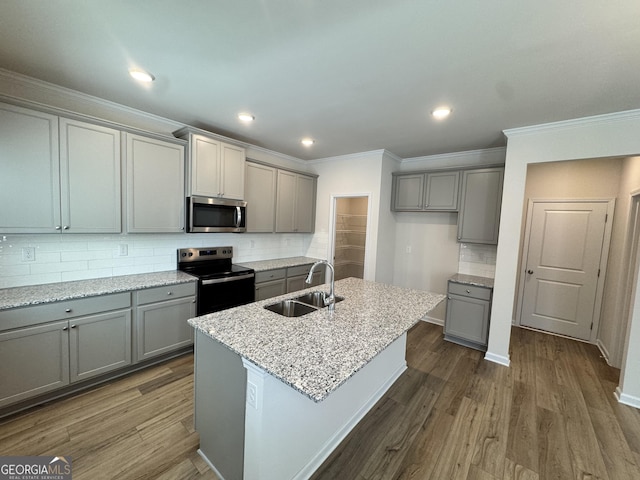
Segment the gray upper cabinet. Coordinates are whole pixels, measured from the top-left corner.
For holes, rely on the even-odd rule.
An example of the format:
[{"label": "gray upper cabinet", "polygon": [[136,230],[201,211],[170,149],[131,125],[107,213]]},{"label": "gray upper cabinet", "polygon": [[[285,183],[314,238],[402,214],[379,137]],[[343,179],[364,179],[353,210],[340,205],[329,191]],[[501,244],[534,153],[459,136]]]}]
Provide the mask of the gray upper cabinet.
[{"label": "gray upper cabinet", "polygon": [[315,206],[315,178],[313,177],[283,170],[278,170],[277,181],[276,216],[276,232],[281,233],[291,232],[304,233],[309,233],[313,231],[315,218],[314,214]]},{"label": "gray upper cabinet", "polygon": [[60,118],[60,170],[62,229],[74,233],[121,233],[121,188],[120,131],[105,127],[67,119]]},{"label": "gray upper cabinet", "polygon": [[443,172],[430,172],[411,174],[398,174],[393,176],[392,211],[456,211],[458,207],[458,195],[460,171],[445,171]]},{"label": "gray upper cabinet", "polygon": [[246,232],[274,232],[275,214],[276,184],[277,169],[269,166],[250,162],[246,162],[245,191],[245,199],[247,202],[247,227]]},{"label": "gray upper cabinet", "polygon": [[468,243],[497,244],[502,194],[504,168],[486,168],[488,169],[469,170],[463,172],[461,198],[461,206],[458,218],[458,241]]},{"label": "gray upper cabinet", "polygon": [[126,159],[127,169],[127,231],[133,233],[183,232],[185,223],[184,219],[185,205],[184,178],[184,145],[134,134],[127,134],[127,155]]},{"label": "gray upper cabinet", "polygon": [[[10,105],[0,104],[0,157],[2,164],[0,183],[0,231],[7,233],[52,233],[56,232],[81,233],[121,233],[120,131],[84,122],[61,118],[45,113]],[[16,208],[14,203],[17,198],[29,199]]]},{"label": "gray upper cabinet", "polygon": [[174,133],[177,137],[189,140],[189,156],[187,164],[187,189],[189,195],[193,195],[241,200],[245,200],[245,148],[226,143],[202,133],[196,133],[201,131],[187,127]]}]

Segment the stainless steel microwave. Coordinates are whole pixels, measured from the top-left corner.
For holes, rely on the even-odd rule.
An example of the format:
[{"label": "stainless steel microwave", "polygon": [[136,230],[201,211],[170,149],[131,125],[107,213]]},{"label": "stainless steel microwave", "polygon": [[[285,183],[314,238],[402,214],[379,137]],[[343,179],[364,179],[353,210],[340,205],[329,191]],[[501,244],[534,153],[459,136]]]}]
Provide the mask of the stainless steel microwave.
[{"label": "stainless steel microwave", "polygon": [[246,210],[247,202],[234,200],[197,196],[187,197],[187,232],[194,233],[232,232],[237,233],[246,232]]}]

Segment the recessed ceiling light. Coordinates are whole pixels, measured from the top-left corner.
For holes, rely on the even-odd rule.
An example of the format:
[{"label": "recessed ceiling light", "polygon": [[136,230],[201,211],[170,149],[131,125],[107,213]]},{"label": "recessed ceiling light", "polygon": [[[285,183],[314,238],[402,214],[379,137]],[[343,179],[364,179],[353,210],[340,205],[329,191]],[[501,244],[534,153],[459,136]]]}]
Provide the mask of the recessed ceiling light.
[{"label": "recessed ceiling light", "polygon": [[151,74],[143,70],[139,69],[130,69],[129,74],[135,79],[142,82],[149,83],[154,81],[155,77]]},{"label": "recessed ceiling light", "polygon": [[250,122],[254,120],[255,120],[255,116],[252,115],[248,113],[242,113],[238,114],[238,119],[245,122]]},{"label": "recessed ceiling light", "polygon": [[309,138],[305,138],[301,140],[301,142],[303,145],[308,147],[314,144],[315,142],[313,139]]},{"label": "recessed ceiling light", "polygon": [[438,107],[431,112],[432,116],[437,119],[441,119],[445,118],[451,114],[452,110],[452,109],[448,107]]}]

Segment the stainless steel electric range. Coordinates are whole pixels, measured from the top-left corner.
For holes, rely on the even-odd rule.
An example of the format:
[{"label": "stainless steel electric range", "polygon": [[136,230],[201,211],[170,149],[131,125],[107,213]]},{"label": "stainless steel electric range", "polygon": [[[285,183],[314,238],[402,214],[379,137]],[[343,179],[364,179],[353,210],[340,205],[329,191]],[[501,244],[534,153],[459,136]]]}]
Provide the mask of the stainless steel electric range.
[{"label": "stainless steel electric range", "polygon": [[198,316],[253,302],[255,297],[254,270],[232,263],[233,253],[233,247],[229,246],[224,247],[190,248],[178,250],[178,269],[198,278],[197,312]]}]

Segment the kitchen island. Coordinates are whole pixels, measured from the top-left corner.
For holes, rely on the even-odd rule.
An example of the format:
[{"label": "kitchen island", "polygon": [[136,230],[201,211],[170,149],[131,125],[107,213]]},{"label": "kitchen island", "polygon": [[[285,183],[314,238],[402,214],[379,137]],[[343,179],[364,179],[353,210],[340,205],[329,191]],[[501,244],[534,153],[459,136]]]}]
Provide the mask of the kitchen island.
[{"label": "kitchen island", "polygon": [[188,320],[196,331],[195,364],[195,425],[200,437],[200,453],[224,480],[308,478],[338,444],[405,370],[406,332],[446,296],[350,278],[335,283],[336,295],[344,297],[332,313],[323,309],[298,317],[285,317],[263,308],[280,300],[295,297],[313,289],[293,293]]}]

